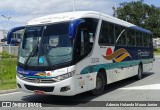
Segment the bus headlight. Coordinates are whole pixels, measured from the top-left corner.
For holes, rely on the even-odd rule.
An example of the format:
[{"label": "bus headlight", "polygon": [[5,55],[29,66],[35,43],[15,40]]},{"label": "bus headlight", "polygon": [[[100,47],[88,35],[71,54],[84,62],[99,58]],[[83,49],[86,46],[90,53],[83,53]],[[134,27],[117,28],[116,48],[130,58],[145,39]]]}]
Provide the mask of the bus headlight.
[{"label": "bus headlight", "polygon": [[71,71],[73,72],[70,72],[66,74],[61,75],[56,77],[55,78],[61,81],[62,80],[66,79],[75,75],[75,71]]},{"label": "bus headlight", "polygon": [[23,78],[23,75],[22,75],[18,73],[17,72],[17,76],[21,79]]}]

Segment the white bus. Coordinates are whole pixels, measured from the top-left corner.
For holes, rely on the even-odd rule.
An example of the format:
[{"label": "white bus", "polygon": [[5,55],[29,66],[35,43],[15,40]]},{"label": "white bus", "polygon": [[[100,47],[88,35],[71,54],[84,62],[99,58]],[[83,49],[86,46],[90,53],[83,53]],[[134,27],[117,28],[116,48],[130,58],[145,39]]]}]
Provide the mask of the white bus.
[{"label": "white bus", "polygon": [[[152,69],[153,59],[152,33],[149,31],[132,24],[108,15],[103,14],[98,12],[87,11],[77,12],[70,12],[51,15],[38,18],[32,20],[28,22],[24,28],[24,32],[19,51],[17,70],[17,84],[19,88],[23,91],[28,92],[33,92],[37,94],[47,94],[67,96],[72,96],[83,92],[90,91],[95,95],[99,95],[103,92],[105,85],[124,79],[134,76],[138,79],[142,79],[142,73],[148,71]],[[8,34],[8,40],[10,35],[13,31]],[[17,29],[11,29],[15,31]]]}]

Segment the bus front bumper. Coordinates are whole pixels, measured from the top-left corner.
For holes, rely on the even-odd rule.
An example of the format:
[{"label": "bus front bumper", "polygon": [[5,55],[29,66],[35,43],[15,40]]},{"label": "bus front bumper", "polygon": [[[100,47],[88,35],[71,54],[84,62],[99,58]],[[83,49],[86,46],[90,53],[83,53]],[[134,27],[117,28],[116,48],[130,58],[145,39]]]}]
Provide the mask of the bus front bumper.
[{"label": "bus front bumper", "polygon": [[35,83],[26,81],[21,79],[17,76],[16,75],[17,84],[18,88],[23,91],[26,92],[34,93],[39,94],[47,94],[52,95],[67,96],[72,96],[76,94],[75,91],[74,78],[72,77],[69,78],[61,81],[60,82],[50,83]]}]

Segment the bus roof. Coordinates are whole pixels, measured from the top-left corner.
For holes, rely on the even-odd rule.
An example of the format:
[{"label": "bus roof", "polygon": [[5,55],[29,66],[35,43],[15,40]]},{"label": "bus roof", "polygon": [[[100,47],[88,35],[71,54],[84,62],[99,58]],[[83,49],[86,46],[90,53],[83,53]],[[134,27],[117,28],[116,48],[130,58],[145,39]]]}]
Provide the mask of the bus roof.
[{"label": "bus roof", "polygon": [[104,14],[99,12],[91,11],[76,11],[74,12],[69,12],[54,14],[42,17],[37,18],[32,20],[27,23],[27,25],[35,25],[46,24],[60,22],[66,21],[70,21],[75,19],[84,18],[95,18],[99,19],[100,18],[106,21],[117,24],[123,26],[131,28],[137,30],[147,33],[151,33],[150,34],[152,33],[148,30],[144,29],[140,27],[130,23],[117,18],[113,17],[109,15]]}]

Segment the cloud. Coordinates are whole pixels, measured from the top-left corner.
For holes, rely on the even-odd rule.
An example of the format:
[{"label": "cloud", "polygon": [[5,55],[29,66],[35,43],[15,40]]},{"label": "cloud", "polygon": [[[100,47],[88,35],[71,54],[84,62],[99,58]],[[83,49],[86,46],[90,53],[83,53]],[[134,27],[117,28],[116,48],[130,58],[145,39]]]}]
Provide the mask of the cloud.
[{"label": "cloud", "polygon": [[[19,25],[23,25],[28,21],[34,18],[47,15],[56,13],[72,11],[73,7],[73,0],[0,0],[0,12],[1,16],[3,14],[7,16],[9,12],[10,17],[11,15],[12,17],[10,23],[10,27],[18,26]],[[113,2],[115,2],[112,0],[75,0],[76,5],[76,9],[77,11],[82,10],[93,11],[97,11],[111,15],[112,15],[113,11],[112,8],[114,4]],[[1,22],[0,28],[3,28],[6,23],[7,20],[1,17],[0,18],[0,24]]]}]

